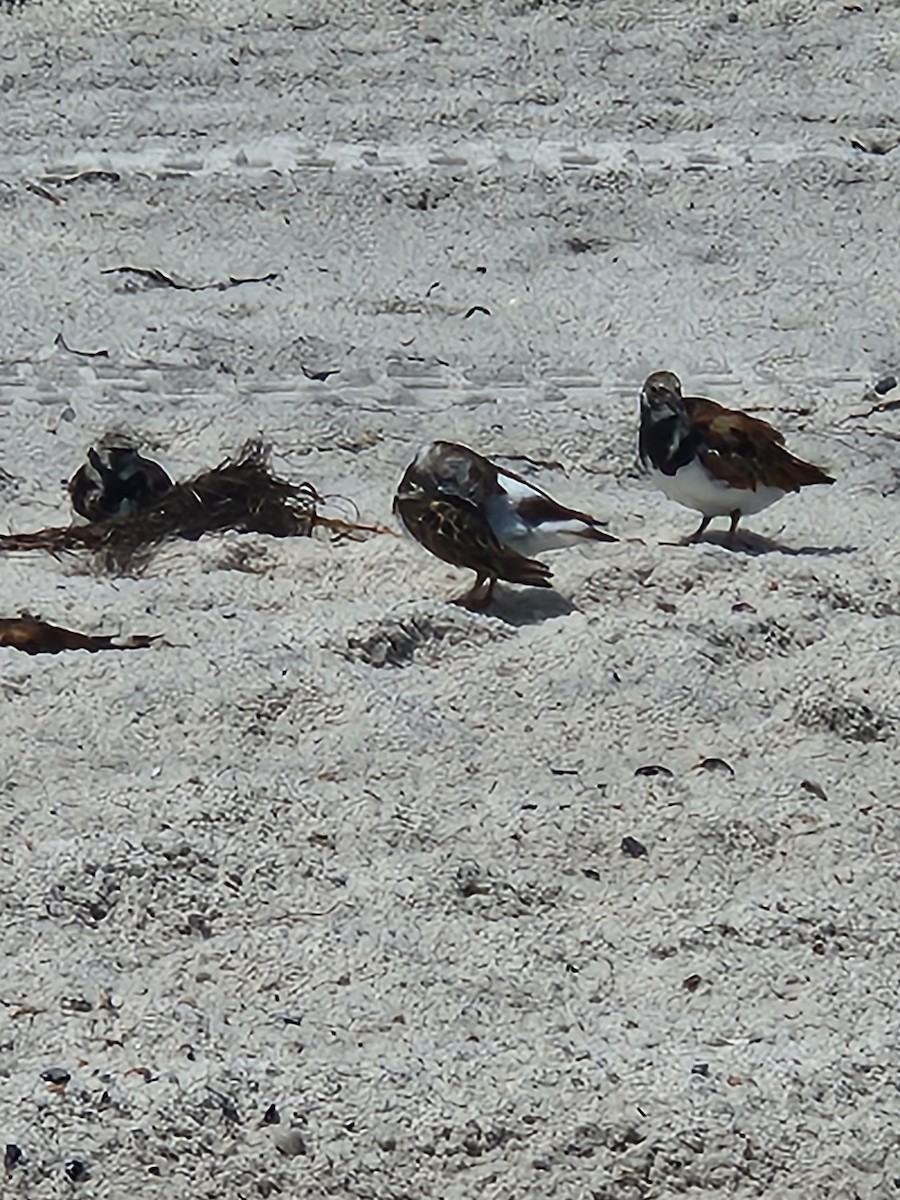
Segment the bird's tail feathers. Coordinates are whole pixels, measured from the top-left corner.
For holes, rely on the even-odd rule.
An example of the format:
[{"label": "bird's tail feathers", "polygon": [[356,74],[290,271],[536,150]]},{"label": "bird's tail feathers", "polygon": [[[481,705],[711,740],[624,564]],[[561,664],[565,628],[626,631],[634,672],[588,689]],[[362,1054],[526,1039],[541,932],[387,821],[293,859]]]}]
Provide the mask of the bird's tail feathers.
[{"label": "bird's tail feathers", "polygon": [[608,533],[602,529],[595,523],[586,523],[583,528],[580,528],[573,531],[577,536],[589,540],[608,543],[614,543],[620,540],[616,537]]},{"label": "bird's tail feathers", "polygon": [[497,577],[506,581],[536,587],[552,587],[550,580],[552,576],[552,571],[548,566],[539,560],[527,558],[513,551],[508,550],[497,560],[496,565],[498,572]]}]

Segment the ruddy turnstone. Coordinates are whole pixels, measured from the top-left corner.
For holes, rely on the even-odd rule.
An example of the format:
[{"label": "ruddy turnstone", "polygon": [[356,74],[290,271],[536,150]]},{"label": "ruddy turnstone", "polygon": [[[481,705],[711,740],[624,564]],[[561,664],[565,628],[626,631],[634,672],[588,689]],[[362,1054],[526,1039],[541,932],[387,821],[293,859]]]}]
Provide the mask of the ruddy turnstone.
[{"label": "ruddy turnstone", "polygon": [[730,516],[729,543],[734,541],[740,518],[764,510],[788,493],[813,484],[829,484],[835,481],[821,469],[792,455],[785,447],[783,435],[763,420],[703,398],[682,396],[680,379],[669,371],[651,373],[642,388],[639,451],[643,465],[667,497],[702,514],[701,524],[687,541],[697,541],[715,516]]},{"label": "ruddy turnstone", "polygon": [[132,516],[153,504],[174,485],[164,469],[154,462],[141,456],[133,447],[120,443],[101,444],[97,447],[91,447],[88,452],[88,461],[75,472],[68,485],[72,505],[76,512],[91,521],[115,520]]},{"label": "ruddy turnstone", "polygon": [[392,510],[410,535],[438,558],[453,565],[472,569],[477,575],[472,589],[452,602],[473,610],[483,610],[490,604],[497,579],[538,587],[550,587],[551,569],[531,556],[585,541],[614,542],[618,540],[601,529],[595,518],[560,505],[541,489],[461,444],[438,440],[422,447],[400,480]]}]

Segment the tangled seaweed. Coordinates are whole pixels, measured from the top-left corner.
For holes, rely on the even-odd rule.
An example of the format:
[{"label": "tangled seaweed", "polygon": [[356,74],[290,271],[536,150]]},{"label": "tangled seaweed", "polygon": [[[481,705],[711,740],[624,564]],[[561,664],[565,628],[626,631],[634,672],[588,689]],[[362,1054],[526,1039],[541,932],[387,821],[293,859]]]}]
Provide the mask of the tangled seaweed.
[{"label": "tangled seaweed", "polygon": [[275,475],[269,466],[270,449],[259,440],[252,440],[233,458],[182,483],[176,484],[150,507],[126,518],[62,527],[53,527],[23,534],[0,534],[0,552],[40,550],[53,554],[83,551],[93,553],[101,566],[110,572],[138,572],[161,545],[176,539],[196,540],[205,534],[229,530],[283,537],[309,537],[316,526],[329,529],[335,537],[356,537],[383,529],[320,514],[319,507],[325,502],[311,483],[293,484]]}]

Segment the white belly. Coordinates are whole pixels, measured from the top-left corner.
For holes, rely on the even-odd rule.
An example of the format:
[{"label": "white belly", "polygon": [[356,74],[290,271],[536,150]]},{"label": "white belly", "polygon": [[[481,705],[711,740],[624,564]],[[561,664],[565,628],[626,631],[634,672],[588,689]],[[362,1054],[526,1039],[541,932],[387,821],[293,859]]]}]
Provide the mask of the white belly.
[{"label": "white belly", "polygon": [[[583,541],[586,528],[585,522],[573,520],[545,521],[533,526],[522,520],[508,495],[499,495],[488,502],[486,513],[491,529],[502,544],[529,558],[546,551],[564,548]],[[504,482],[510,492],[515,489]],[[517,491],[525,491],[519,487]]]},{"label": "white belly", "polygon": [[649,475],[668,498],[707,517],[726,516],[737,510],[743,515],[758,513],[783,497],[785,491],[772,487],[758,486],[755,490],[736,488],[716,478],[698,460],[681,467],[672,477],[652,468]]}]

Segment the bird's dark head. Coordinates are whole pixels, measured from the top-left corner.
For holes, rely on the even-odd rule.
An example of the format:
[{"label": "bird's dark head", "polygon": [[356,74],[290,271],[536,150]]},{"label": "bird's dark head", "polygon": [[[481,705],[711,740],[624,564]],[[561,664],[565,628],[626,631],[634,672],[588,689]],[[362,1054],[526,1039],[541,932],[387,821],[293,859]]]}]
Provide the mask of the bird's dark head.
[{"label": "bird's dark head", "polygon": [[105,451],[111,469],[117,473],[125,473],[137,463],[139,459],[138,451],[132,446],[124,444],[109,445]]},{"label": "bird's dark head", "polygon": [[658,420],[680,414],[684,409],[680,380],[674,373],[667,371],[658,371],[648,376],[643,386],[641,394],[641,410],[652,420]]}]

